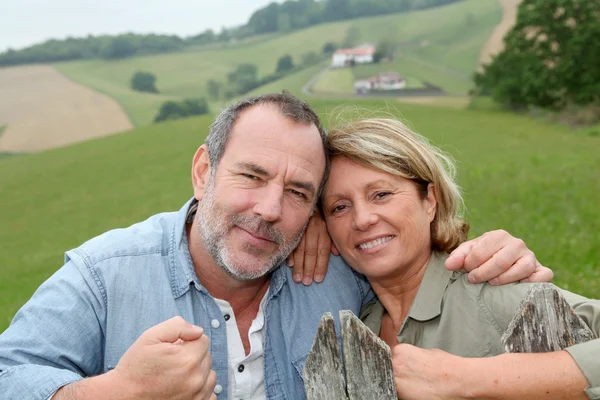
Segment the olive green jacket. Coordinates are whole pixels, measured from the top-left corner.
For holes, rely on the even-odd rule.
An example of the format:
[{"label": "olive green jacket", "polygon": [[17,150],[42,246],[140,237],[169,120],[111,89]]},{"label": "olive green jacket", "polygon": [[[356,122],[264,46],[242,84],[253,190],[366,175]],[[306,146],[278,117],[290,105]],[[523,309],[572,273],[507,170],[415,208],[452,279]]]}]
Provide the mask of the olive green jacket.
[{"label": "olive green jacket", "polygon": [[[427,349],[436,348],[463,357],[488,357],[504,353],[501,343],[501,337],[516,313],[531,284],[521,283],[498,286],[486,284],[470,284],[465,273],[448,271],[444,266],[447,255],[439,253],[433,253],[426,270],[418,292],[408,315],[398,335],[398,341]],[[576,345],[566,349],[572,356],[590,383],[586,393],[590,399],[596,400],[600,399],[600,338],[585,343]],[[600,332],[600,301],[587,299],[581,296],[563,290],[562,293],[571,305],[598,337]],[[384,308],[377,300],[364,306],[361,311],[360,317],[371,330],[379,334]]]}]

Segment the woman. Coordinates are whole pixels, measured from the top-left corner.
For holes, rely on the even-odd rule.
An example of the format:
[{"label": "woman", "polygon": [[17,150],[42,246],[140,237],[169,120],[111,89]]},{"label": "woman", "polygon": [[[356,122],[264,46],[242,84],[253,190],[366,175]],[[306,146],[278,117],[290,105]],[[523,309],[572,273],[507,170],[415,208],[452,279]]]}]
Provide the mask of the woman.
[{"label": "woman", "polygon": [[[344,125],[329,132],[328,145],[332,155],[330,177],[323,191],[322,207],[331,238],[343,257],[353,268],[367,277],[379,299],[362,310],[361,319],[393,348],[394,371],[399,395],[401,399],[490,398],[600,399],[600,339],[559,352],[540,354],[503,354],[500,338],[528,289],[528,283],[496,287],[488,284],[469,285],[465,274],[445,270],[446,255],[466,239],[468,226],[460,217],[462,198],[454,179],[454,167],[449,158],[398,121],[389,119],[369,119]],[[566,292],[566,298],[598,336],[600,330],[600,303]]]}]

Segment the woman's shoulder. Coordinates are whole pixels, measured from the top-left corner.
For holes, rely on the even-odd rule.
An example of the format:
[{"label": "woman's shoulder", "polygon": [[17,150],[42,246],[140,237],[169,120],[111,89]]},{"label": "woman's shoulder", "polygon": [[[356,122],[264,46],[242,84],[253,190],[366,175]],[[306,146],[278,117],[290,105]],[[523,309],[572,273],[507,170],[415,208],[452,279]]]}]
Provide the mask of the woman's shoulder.
[{"label": "woman's shoulder", "polygon": [[518,312],[527,294],[535,283],[515,283],[500,285],[492,285],[487,282],[479,284],[471,284],[468,280],[468,274],[460,272],[455,272],[452,278],[448,288],[445,301],[448,303],[453,303],[457,300],[464,304],[467,301],[471,301],[476,304],[482,316],[486,316],[499,332],[504,332],[513,318]]}]

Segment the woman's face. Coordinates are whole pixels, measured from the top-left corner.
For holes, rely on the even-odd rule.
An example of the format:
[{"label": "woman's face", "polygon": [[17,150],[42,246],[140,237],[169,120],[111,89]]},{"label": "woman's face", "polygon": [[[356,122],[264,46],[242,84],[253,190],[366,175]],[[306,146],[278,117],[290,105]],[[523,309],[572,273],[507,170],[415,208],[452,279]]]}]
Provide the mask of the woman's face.
[{"label": "woman's face", "polygon": [[435,215],[436,201],[431,184],[425,199],[419,194],[417,184],[410,180],[358,164],[342,156],[337,156],[332,159],[331,172],[323,193],[323,203],[326,221],[329,232],[336,246],[344,258],[354,269],[370,278],[383,278],[404,273],[414,266],[422,266],[428,259],[431,251],[430,224]]}]

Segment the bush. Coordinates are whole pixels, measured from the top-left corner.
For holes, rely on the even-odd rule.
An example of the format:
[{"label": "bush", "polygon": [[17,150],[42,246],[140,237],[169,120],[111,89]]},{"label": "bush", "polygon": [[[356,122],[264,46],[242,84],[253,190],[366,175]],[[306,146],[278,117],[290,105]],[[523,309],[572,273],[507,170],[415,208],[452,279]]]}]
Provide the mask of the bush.
[{"label": "bush", "polygon": [[154,93],[159,93],[155,86],[156,80],[156,76],[148,72],[138,71],[132,76],[131,81],[131,89],[136,91]]},{"label": "bush", "polygon": [[322,51],[325,54],[329,55],[333,53],[337,50],[337,45],[334,43],[332,42],[328,42],[324,44]]},{"label": "bush", "polygon": [[172,101],[164,102],[154,120],[155,123],[164,121],[184,118],[192,116],[203,115],[209,113],[209,108],[205,98],[199,99],[186,99],[180,102]]},{"label": "bush", "polygon": [[294,65],[292,57],[288,54],[285,55],[281,57],[280,57],[277,63],[275,74],[283,74],[294,69]]}]

